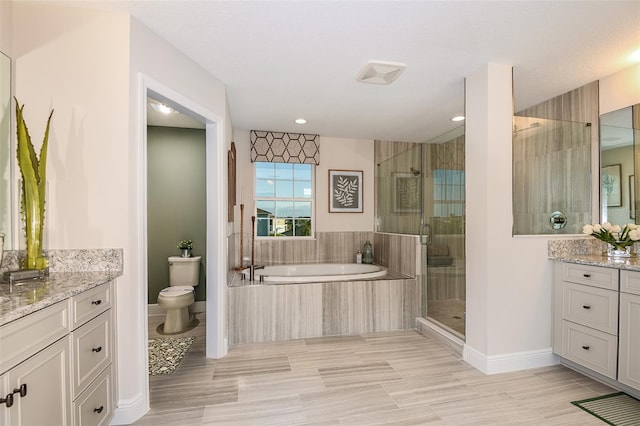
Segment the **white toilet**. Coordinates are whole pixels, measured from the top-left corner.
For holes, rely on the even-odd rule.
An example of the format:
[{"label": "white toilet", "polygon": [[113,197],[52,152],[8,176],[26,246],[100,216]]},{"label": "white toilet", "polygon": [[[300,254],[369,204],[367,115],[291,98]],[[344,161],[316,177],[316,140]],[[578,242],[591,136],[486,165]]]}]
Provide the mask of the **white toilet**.
[{"label": "white toilet", "polygon": [[199,276],[201,256],[187,257],[172,256],[168,258],[169,268],[169,286],[160,291],[157,300],[159,306],[166,310],[166,316],[163,329],[164,333],[169,334],[173,334],[183,332],[188,328],[190,321],[189,306],[195,302],[194,287],[199,284]]}]

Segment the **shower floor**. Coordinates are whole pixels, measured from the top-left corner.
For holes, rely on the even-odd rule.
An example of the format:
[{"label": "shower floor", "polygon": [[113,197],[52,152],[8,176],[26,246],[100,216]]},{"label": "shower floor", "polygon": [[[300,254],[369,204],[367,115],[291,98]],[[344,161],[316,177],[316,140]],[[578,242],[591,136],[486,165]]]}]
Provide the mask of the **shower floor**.
[{"label": "shower floor", "polygon": [[464,315],[466,307],[466,301],[459,299],[444,299],[440,300],[427,300],[427,317],[432,319],[451,329],[463,337],[465,334],[465,328]]}]

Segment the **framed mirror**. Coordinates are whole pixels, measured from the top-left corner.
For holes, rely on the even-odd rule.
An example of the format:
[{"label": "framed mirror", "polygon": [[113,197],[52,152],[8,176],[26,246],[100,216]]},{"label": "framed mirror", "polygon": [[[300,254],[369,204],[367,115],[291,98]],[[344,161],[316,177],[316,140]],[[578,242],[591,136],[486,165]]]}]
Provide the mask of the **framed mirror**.
[{"label": "framed mirror", "polygon": [[600,118],[600,214],[602,223],[607,222],[622,225],[629,223],[638,223],[637,181],[640,177],[638,170],[640,163],[636,158],[639,149],[635,147],[640,143],[640,104],[603,114]]},{"label": "framed mirror", "polygon": [[5,240],[4,249],[8,250],[12,248],[12,244],[13,238],[12,234],[13,226],[12,209],[11,176],[11,158],[13,158],[13,151],[11,148],[11,140],[10,136],[11,122],[11,62],[10,58],[0,52],[0,232],[5,233]]}]

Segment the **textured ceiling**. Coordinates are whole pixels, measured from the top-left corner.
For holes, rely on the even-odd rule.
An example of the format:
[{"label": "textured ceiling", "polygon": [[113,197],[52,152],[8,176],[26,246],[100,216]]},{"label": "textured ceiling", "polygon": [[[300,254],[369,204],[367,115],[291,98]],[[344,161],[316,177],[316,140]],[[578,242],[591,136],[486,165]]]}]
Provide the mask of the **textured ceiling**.
[{"label": "textured ceiling", "polygon": [[[316,133],[327,136],[415,141],[425,141],[457,126],[448,119],[464,111],[464,78],[490,61],[514,66],[514,86],[516,111],[631,66],[627,55],[640,48],[640,1],[158,1],[93,1],[68,4],[121,10],[127,12],[209,71],[226,85],[232,120],[235,128]],[[354,78],[369,59],[406,63],[407,67],[398,80],[388,86],[358,83]],[[309,121],[305,126],[295,125],[293,119],[303,116]]]}]

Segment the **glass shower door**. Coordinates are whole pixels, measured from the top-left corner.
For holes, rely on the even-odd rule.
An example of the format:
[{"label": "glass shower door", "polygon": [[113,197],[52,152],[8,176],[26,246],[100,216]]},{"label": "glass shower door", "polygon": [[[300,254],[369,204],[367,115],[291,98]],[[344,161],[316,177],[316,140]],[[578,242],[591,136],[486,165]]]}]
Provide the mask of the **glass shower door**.
[{"label": "glass shower door", "polygon": [[423,209],[421,234],[422,252],[422,315],[460,338],[464,338],[465,332],[466,290],[465,255],[465,181],[464,158],[464,127],[460,127],[442,136],[435,141],[422,145],[422,178]]}]

